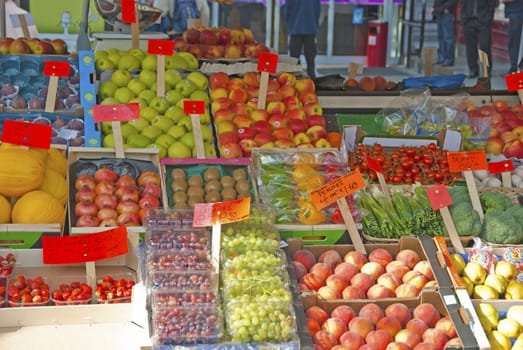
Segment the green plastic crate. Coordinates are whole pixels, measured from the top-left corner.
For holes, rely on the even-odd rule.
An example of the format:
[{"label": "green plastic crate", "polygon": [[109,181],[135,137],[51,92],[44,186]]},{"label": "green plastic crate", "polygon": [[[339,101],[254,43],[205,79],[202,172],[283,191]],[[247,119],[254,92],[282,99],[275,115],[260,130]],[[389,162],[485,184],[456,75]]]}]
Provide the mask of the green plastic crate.
[{"label": "green plastic crate", "polygon": [[376,121],[376,114],[336,114],[337,121],[339,132],[343,134],[343,129],[344,125],[360,125],[365,133],[365,134],[376,135],[383,134],[381,123]]},{"label": "green plastic crate", "polygon": [[308,245],[323,245],[336,244],[343,236],[346,232],[346,228],[342,225],[329,224],[325,225],[317,225],[313,226],[307,225],[276,225],[282,239],[286,240],[290,238],[300,238],[303,240],[303,244]]}]

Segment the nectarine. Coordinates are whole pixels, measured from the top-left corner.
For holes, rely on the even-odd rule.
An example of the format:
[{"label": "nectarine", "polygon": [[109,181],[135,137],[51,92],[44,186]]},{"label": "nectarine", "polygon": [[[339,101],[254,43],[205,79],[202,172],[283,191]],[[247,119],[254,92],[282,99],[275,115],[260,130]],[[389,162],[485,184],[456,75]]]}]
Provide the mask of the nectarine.
[{"label": "nectarine", "polygon": [[368,303],[361,308],[358,314],[359,317],[367,318],[368,319],[375,325],[379,320],[385,316],[385,315],[381,307],[374,303]]}]

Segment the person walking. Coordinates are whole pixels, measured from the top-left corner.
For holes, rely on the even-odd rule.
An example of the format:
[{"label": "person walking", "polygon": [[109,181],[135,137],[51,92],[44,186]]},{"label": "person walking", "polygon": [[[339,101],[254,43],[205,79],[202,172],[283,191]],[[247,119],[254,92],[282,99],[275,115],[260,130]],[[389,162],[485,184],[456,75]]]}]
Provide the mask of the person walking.
[{"label": "person walking", "polygon": [[283,6],[283,11],[284,19],[288,25],[289,43],[289,56],[299,59],[303,49],[307,67],[307,75],[311,78],[316,78],[315,60],[317,52],[316,39],[316,35],[319,29],[319,21],[321,9],[320,0],[287,0]]},{"label": "person walking", "polygon": [[437,63],[443,66],[453,66],[455,57],[455,20],[457,4],[457,0],[435,0],[434,7],[430,9],[432,14],[436,19],[437,23],[438,41],[438,50]]},{"label": "person walking", "polygon": [[467,62],[469,70],[468,78],[477,78],[479,75],[479,57],[478,48],[487,54],[488,60],[488,73],[491,73],[493,63],[491,53],[491,29],[495,10],[499,4],[499,0],[467,0],[460,1],[461,19],[464,30],[465,45]]},{"label": "person walking", "polygon": [[508,73],[515,73],[518,69],[520,45],[523,23],[523,0],[504,0],[505,10],[505,16],[508,20],[508,48],[510,63],[510,68]]}]

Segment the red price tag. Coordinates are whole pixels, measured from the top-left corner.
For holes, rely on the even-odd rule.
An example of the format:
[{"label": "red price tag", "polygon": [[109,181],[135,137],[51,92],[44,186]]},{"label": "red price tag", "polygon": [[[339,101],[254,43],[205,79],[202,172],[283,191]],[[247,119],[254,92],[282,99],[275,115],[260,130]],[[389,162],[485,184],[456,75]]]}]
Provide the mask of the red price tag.
[{"label": "red price tag", "polygon": [[523,72],[519,72],[521,73],[515,73],[506,75],[505,78],[508,92],[509,91],[516,91],[522,89],[523,89]]},{"label": "red price tag", "polygon": [[426,188],[426,193],[429,200],[431,204],[432,210],[438,210],[443,207],[447,207],[453,204],[452,200],[449,194],[445,185],[441,184],[430,187]]},{"label": "red price tag", "polygon": [[135,120],[140,118],[139,103],[131,103],[127,104],[111,104],[101,105],[101,104],[93,106],[93,117],[95,122],[103,122],[124,121]]},{"label": "red price tag", "polygon": [[148,53],[152,54],[168,56],[172,56],[174,52],[174,42],[175,41],[171,40],[170,40],[148,39]]},{"label": "red price tag", "polygon": [[135,23],[137,22],[135,6],[135,0],[121,0],[121,6],[122,22],[127,23]]},{"label": "red price tag", "polygon": [[448,152],[448,157],[449,171],[452,172],[473,171],[476,170],[486,170],[488,167],[486,155],[485,151],[481,150],[481,151],[451,152]]},{"label": "red price tag", "polygon": [[510,172],[514,170],[514,166],[512,160],[504,160],[506,161],[494,162],[488,163],[488,169],[489,173],[493,174],[505,172]]},{"label": "red price tag", "polygon": [[117,228],[101,232],[71,236],[45,236],[42,238],[43,254],[43,260],[44,264],[65,264],[91,262],[108,259],[128,253],[127,227],[122,226]]},{"label": "red price tag", "polygon": [[273,53],[265,52],[260,52],[259,55],[258,59],[257,70],[261,72],[266,72],[271,74],[275,74],[277,70],[278,59],[278,55]]},{"label": "red price tag", "polygon": [[367,161],[368,167],[372,170],[378,173],[382,173],[382,168],[378,161],[376,159],[369,156],[368,155],[366,159]]},{"label": "red price tag", "polygon": [[222,224],[235,222],[245,220],[249,217],[250,211],[250,207],[251,201],[249,197],[229,201],[210,203],[197,203],[194,208],[193,227],[202,227],[211,226],[218,223]]},{"label": "red price tag", "polygon": [[366,184],[359,171],[353,171],[330,182],[318,189],[310,193],[310,196],[316,208],[319,210],[340,199],[354,192],[364,188]]},{"label": "red price tag", "polygon": [[70,63],[68,62],[52,61],[46,61],[44,64],[44,68],[43,73],[45,76],[49,76],[68,77],[70,72]]},{"label": "red price tag", "polygon": [[185,100],[184,99],[183,104],[184,113],[190,115],[200,115],[205,114],[205,101],[201,100]]},{"label": "red price tag", "polygon": [[5,120],[2,135],[2,142],[7,143],[15,144],[23,146],[46,149],[50,149],[52,134],[52,127],[49,125],[45,125],[23,121]]}]

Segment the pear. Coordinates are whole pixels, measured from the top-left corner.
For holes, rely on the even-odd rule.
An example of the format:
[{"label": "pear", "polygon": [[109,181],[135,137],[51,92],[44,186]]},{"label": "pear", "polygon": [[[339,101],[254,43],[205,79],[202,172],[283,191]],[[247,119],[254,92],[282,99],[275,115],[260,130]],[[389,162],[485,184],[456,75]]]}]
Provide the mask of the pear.
[{"label": "pear", "polygon": [[480,285],[484,283],[486,276],[486,272],[482,265],[480,263],[476,262],[469,262],[465,267],[463,273],[464,276],[469,278],[475,286],[476,285]]},{"label": "pear", "polygon": [[476,285],[475,287],[474,285],[473,298],[476,299],[491,300],[495,299],[499,299],[499,293],[493,288],[489,286],[485,285]]},{"label": "pear", "polygon": [[517,322],[523,327],[523,305],[513,305],[508,308],[506,319],[509,319],[513,320]]},{"label": "pear", "polygon": [[523,334],[520,334],[517,338],[515,342],[512,347],[512,350],[523,350]]},{"label": "pear", "polygon": [[474,285],[471,280],[467,277],[463,277],[465,276],[461,277],[460,277],[462,281],[465,286],[466,289],[469,296],[472,296],[474,288]]},{"label": "pear", "polygon": [[510,350],[512,346],[510,339],[508,338],[500,332],[496,330],[494,330],[489,334],[488,339],[492,350]]},{"label": "pear", "polygon": [[494,272],[497,274],[501,275],[507,279],[508,281],[513,280],[515,279],[517,275],[517,271],[516,266],[509,262],[501,260],[497,263],[496,263]]},{"label": "pear", "polygon": [[500,296],[504,293],[508,283],[505,277],[499,274],[491,274],[487,276],[485,280],[484,285],[489,286],[496,290]]},{"label": "pear", "polygon": [[506,288],[505,295],[505,299],[510,300],[519,300],[523,299],[523,283],[513,280],[511,281],[510,281]]},{"label": "pear", "polygon": [[483,303],[479,303],[475,308],[477,313],[481,321],[481,317],[485,319],[488,323],[490,325],[490,329],[496,329],[497,327],[499,318],[498,311],[492,304]]},{"label": "pear", "polygon": [[521,332],[521,327],[517,321],[509,319],[505,318],[505,319],[500,320],[497,327],[497,330],[508,338],[514,338],[518,337]]},{"label": "pear", "polygon": [[455,254],[451,254],[451,260],[453,265],[456,270],[457,274],[461,276],[466,265],[466,264],[462,255],[457,253]]}]

